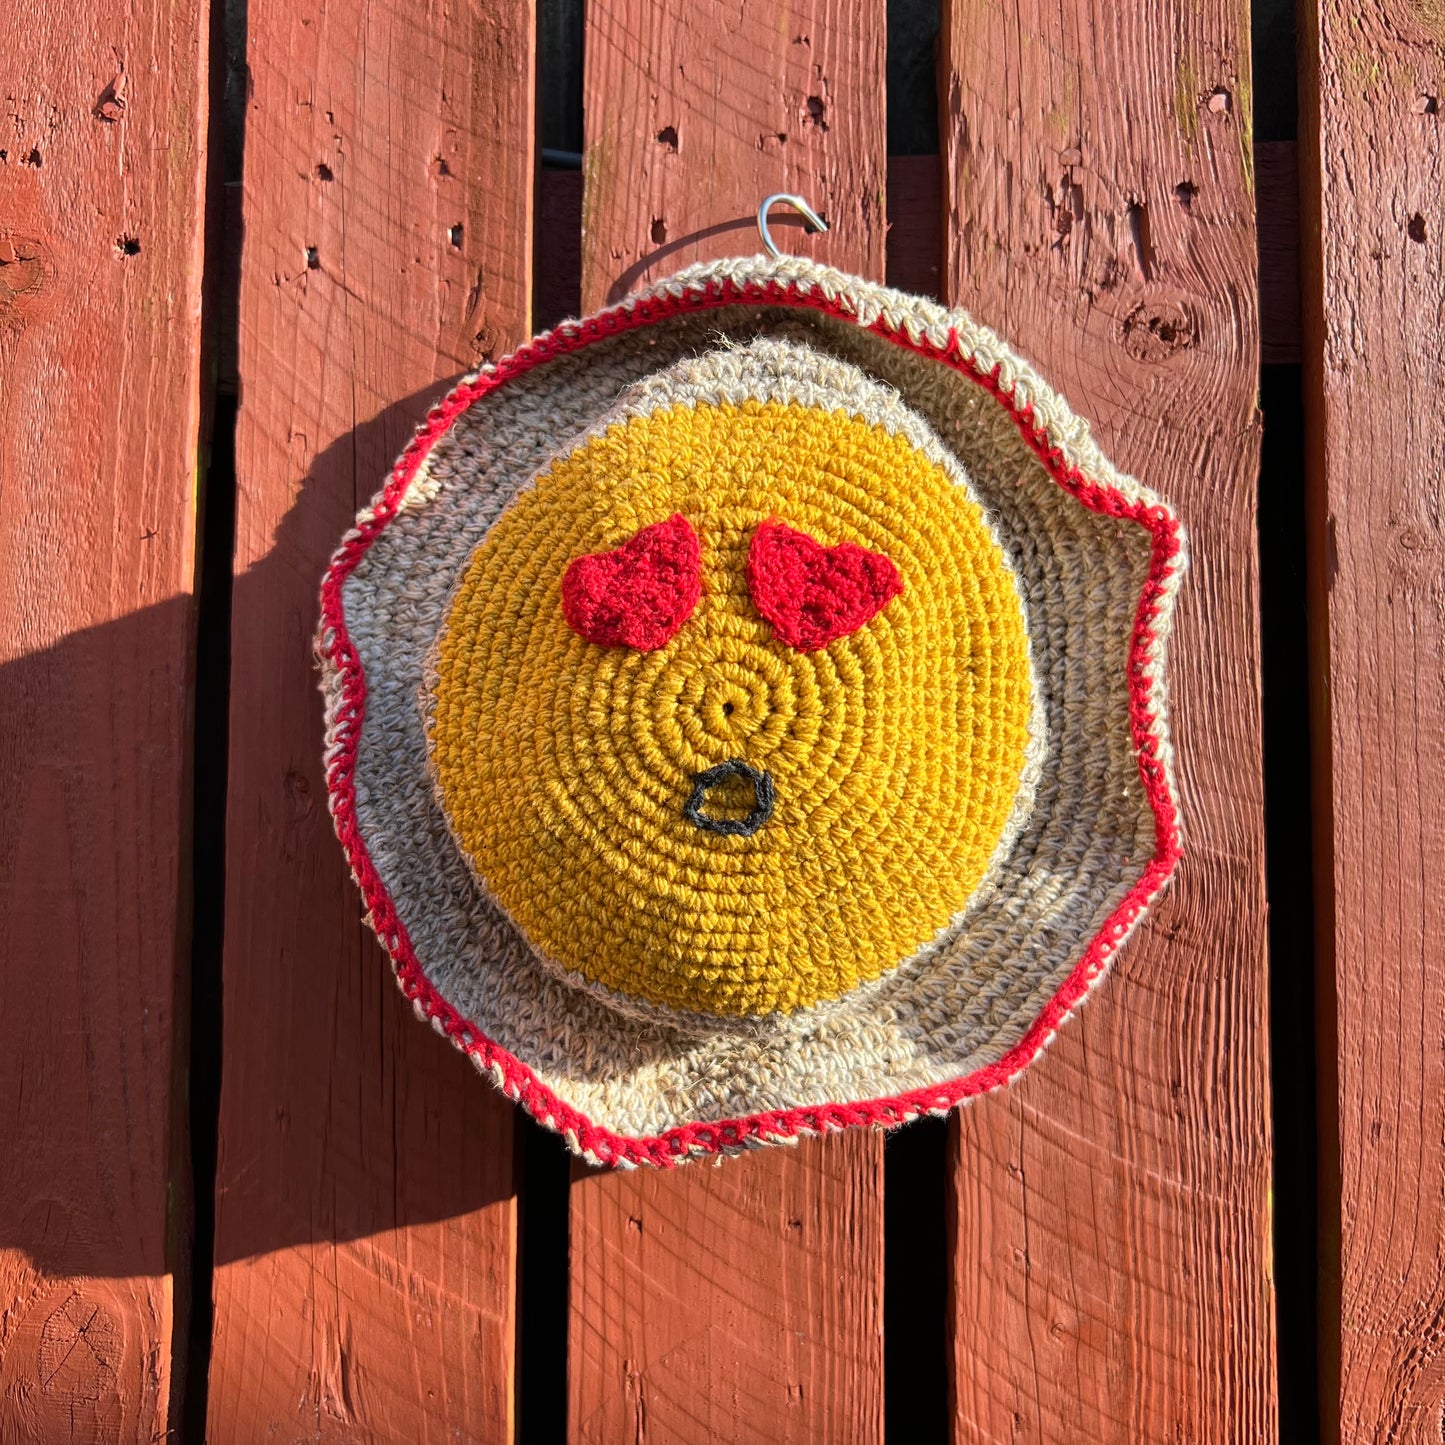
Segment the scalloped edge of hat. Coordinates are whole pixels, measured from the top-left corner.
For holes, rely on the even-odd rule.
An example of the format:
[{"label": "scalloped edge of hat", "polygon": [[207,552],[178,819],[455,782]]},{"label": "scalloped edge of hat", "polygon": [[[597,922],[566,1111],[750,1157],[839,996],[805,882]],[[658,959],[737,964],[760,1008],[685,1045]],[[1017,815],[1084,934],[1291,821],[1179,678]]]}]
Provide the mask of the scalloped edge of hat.
[{"label": "scalloped edge of hat", "polygon": [[[327,709],[325,764],[329,810],[372,926],[391,960],[399,986],[419,1017],[463,1052],[503,1092],[593,1165],[673,1167],[694,1157],[728,1153],[861,1126],[894,1127],[923,1115],[942,1115],[972,1098],[1007,1085],[1032,1063],[1099,980],[1182,859],[1182,832],[1166,718],[1164,652],[1173,600],[1188,561],[1184,528],[1169,507],[1108,465],[1086,428],[1026,364],[963,312],[899,293],[796,257],[779,263],[743,258],[695,266],[580,321],[568,321],[459,383],[428,415],[398,460],[380,494],[343,540],[325,572],[316,645]],[[425,975],[381,875],[370,857],[356,817],[355,768],[368,688],[361,660],[348,635],[342,588],[372,543],[404,506],[409,488],[433,446],[474,402],[532,368],[600,340],[685,313],[736,305],[808,308],[859,326],[924,358],[946,365],[993,397],[1007,412],[1048,476],[1089,510],[1143,526],[1150,538],[1150,564],[1134,616],[1129,651],[1130,726],[1142,787],[1156,822],[1154,855],[1022,1038],[994,1063],[940,1085],[864,1101],[813,1105],[725,1120],[684,1124],[650,1137],[633,1138],[600,1127],[546,1086],[525,1063],[490,1039],[443,997]],[[981,349],[1001,357],[987,367],[977,357]]]}]

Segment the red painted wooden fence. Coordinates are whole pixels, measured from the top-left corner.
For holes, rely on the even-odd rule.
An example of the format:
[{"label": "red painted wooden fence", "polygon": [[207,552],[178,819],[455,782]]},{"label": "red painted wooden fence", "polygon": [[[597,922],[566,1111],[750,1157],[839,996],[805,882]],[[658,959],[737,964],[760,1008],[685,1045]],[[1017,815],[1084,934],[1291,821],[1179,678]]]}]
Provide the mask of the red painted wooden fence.
[{"label": "red painted wooden fence", "polygon": [[1184,867],[1103,991],[1018,1086],[957,1115],[952,1166],[956,1436],[963,1439],[1265,1440],[1273,1426],[1263,853],[1254,497],[1258,459],[1258,349],[1245,12],[1217,2],[1181,9],[1166,26],[1153,11],[1083,3],[949,7],[945,37],[948,190],[944,289],[948,299],[991,319],[1089,418],[1110,457],[1169,497],[1188,522],[1193,567],[1171,643],[1171,699],[1190,838]]},{"label": "red painted wooden fence", "polygon": [[[1354,1440],[1438,1439],[1445,1400],[1445,982],[1433,865],[1444,860],[1440,505],[1441,97],[1445,27],[1425,2],[1300,7],[1300,150],[1255,142],[1249,7],[942,0],[934,58],[886,79],[890,50],[930,23],[928,3],[822,0],[479,0],[96,4],[19,0],[0,27],[0,1118],[0,1442],[119,1441],[1191,1441]],[[800,190],[832,223],[826,236],[781,225],[787,247],[960,304],[1011,339],[1091,420],[1107,452],[1175,503],[1194,559],[1169,660],[1188,861],[1103,988],[1017,1086],[892,1140],[859,1132],[666,1174],[576,1168],[410,1012],[367,928],[327,816],[311,636],[324,561],[433,398],[567,309],[594,307],[692,260],[755,250],[758,199]],[[1294,476],[1302,489],[1293,551],[1309,558],[1309,729],[1262,671],[1257,505]],[[1271,1014],[1265,844],[1273,857],[1313,853],[1317,1029]],[[1311,752],[1313,815],[1296,814],[1263,752],[1262,699]],[[1280,1178],[1270,1079],[1306,1101],[1288,1127],[1319,1138],[1319,1182]],[[1261,364],[1303,396],[1303,423],[1259,413]],[[541,116],[581,105],[579,153],[544,153]],[[908,99],[939,131],[929,154],[891,155]],[[1271,1199],[1310,1197],[1319,1211],[1315,1224],[1278,1216]],[[1261,440],[1276,436],[1293,469],[1260,475]]]},{"label": "red painted wooden fence", "polygon": [[356,895],[332,834],[319,755],[320,701],[306,641],[314,624],[319,567],[446,380],[517,343],[528,333],[531,233],[534,16],[522,0],[494,0],[463,11],[341,3],[321,9],[257,0],[250,5],[239,297],[236,491],[222,1055],[208,1439],[242,1441],[272,1426],[296,1438],[345,1441],[404,1430],[414,1441],[509,1438],[514,1408],[517,1232],[513,1113],[435,1033],[419,1028],[356,909]]}]

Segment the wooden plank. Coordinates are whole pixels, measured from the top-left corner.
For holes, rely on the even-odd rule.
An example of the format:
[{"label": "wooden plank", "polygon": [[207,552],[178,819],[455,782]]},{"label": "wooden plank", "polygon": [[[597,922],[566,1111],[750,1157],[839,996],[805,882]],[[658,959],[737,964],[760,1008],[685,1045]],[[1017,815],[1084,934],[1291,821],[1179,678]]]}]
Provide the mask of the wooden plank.
[{"label": "wooden plank", "polygon": [[882,279],[885,246],[886,100],[883,81],[886,11],[884,0],[794,0],[725,12],[721,7],[629,0],[604,0],[586,9],[584,99],[586,131],[582,304],[589,310],[692,262],[759,250],[754,214],[769,192],[801,192],[831,227],[827,236],[805,236],[800,219],[781,209],[773,228],[780,245]]},{"label": "wooden plank", "polygon": [[888,161],[887,192],[887,239],[886,278],[889,285],[908,293],[935,298],[939,297],[942,247],[941,196],[942,173],[938,155],[891,156]]},{"label": "wooden plank", "polygon": [[[662,1174],[576,1172],[571,1199],[572,1274],[569,1343],[569,1433],[574,1442],[648,1437],[729,1441],[879,1440],[882,1427],[882,1145],[876,1135],[852,1134]],[[806,239],[797,227],[776,228],[784,244],[880,279],[884,268],[885,99],[882,86],[885,5],[812,0],[738,9],[598,0],[587,11],[583,304],[590,308],[642,281],[698,259],[756,251],[753,213],[769,191],[800,190],[835,227],[828,236]]]},{"label": "wooden plank", "polygon": [[1326,1440],[1434,1440],[1445,1417],[1445,925],[1436,873],[1445,857],[1445,759],[1441,749],[1445,634],[1439,471],[1445,437],[1438,318],[1445,289],[1439,242],[1445,222],[1440,73],[1445,17],[1434,5],[1326,4],[1301,7],[1301,201],[1315,788],[1321,1183],[1321,1390]]},{"label": "wooden plank", "polygon": [[217,1198],[214,1346],[208,1429],[211,1439],[401,1440],[511,1439],[516,1299],[512,1111],[448,1045],[415,1021],[367,929],[326,812],[320,710],[309,647],[324,562],[446,379],[521,340],[527,330],[531,245],[534,14],[531,0],[487,0],[465,8],[253,0],[249,10],[250,101],[246,119],[239,349],[238,490],[224,976],[224,1039]]},{"label": "wooden plank", "polygon": [[1301,360],[1299,192],[1296,141],[1257,142],[1254,148],[1258,196],[1258,231],[1261,359],[1264,364],[1298,364]]},{"label": "wooden plank", "polygon": [[184,979],[188,959],[189,683],[193,661],[194,492],[202,418],[200,310],[205,159],[207,6],[200,0],[137,0],[130,5],[8,6],[0,17],[0,606],[0,1062],[6,1116],[0,1200],[0,1440],[154,1441],[177,1421],[187,1298]]},{"label": "wooden plank", "polygon": [[1020,1083],[963,1111],[955,1128],[953,1251],[955,1438],[960,1441],[1267,1441],[1275,1438],[1269,1200],[1270,1166],[1255,528],[1258,342],[1250,131],[1248,11],[1224,0],[1144,9],[1089,0],[956,3],[945,7],[946,294],[1011,339],[1093,424],[1105,451],[1175,504],[1190,534],[1192,562],[1170,647],[1171,718],[1186,825],[1186,863],[1103,987]]},{"label": "wooden plank", "polygon": [[[1261,360],[1265,365],[1300,363],[1299,204],[1295,141],[1256,142],[1253,149],[1256,178],[1259,269],[1259,320]],[[891,156],[888,161],[888,283],[911,293],[934,296],[939,294],[940,256],[943,231],[939,218],[941,171],[937,155]]]},{"label": "wooden plank", "polygon": [[547,168],[540,172],[538,190],[538,218],[537,273],[534,297],[534,324],[538,330],[549,329],[564,319],[577,316],[580,310],[582,175],[580,170]]},{"label": "wooden plank", "polygon": [[877,1136],[857,1133],[686,1168],[680,1173],[575,1171],[571,1200],[571,1327],[569,1333],[569,1440],[595,1445],[622,1439],[740,1442],[882,1441],[882,1147]]}]

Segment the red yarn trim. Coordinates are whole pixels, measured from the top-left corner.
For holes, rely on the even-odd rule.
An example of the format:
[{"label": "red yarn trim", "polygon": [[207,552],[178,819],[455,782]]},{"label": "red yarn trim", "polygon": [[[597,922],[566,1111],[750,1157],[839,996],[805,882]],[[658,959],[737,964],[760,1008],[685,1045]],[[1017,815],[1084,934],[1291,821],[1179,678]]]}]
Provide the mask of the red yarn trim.
[{"label": "red yarn trim", "polygon": [[1169,787],[1151,694],[1155,623],[1165,609],[1165,592],[1181,549],[1181,527],[1167,508],[1131,499],[1069,465],[1028,407],[1016,404],[996,368],[986,372],[960,353],[956,330],[942,347],[892,326],[881,315],[868,329],[919,355],[947,364],[979,385],[1003,405],[1049,475],[1088,509],[1143,526],[1152,539],[1151,563],[1136,613],[1128,664],[1131,727],[1144,791],[1155,817],[1155,853],[1141,876],[1096,935],[1073,970],[1019,1042],[995,1063],[943,1084],[884,1099],[773,1111],[727,1121],[688,1123],[644,1139],[618,1135],[595,1124],[541,1083],[529,1068],[460,1015],[425,977],[389,894],[367,851],[356,820],[355,763],[366,699],[366,680],[345,624],[342,585],[385,525],[389,524],[426,455],[471,403],[538,365],[608,337],[684,313],[741,303],[803,307],[858,324],[845,301],[778,281],[742,284],[718,278],[699,291],[641,297],[538,337],[500,361],[493,370],[461,383],[431,412],[398,461],[374,511],[346,538],[327,570],[322,589],[322,651],[340,673],[342,694],[326,774],[336,828],[375,930],[393,961],[400,987],[418,1011],[543,1124],[563,1134],[590,1160],[606,1164],[673,1166],[686,1156],[868,1124],[897,1125],[926,1112],[936,1113],[1007,1083],[1035,1059],[1064,1020],[1104,973],[1110,959],[1181,858],[1178,808]]},{"label": "red yarn trim", "polygon": [[758,527],[751,541],[746,571],[752,601],[780,641],[803,652],[816,651],[862,627],[902,590],[902,582],[891,559],[848,541],[826,548],[811,537],[772,518]]},{"label": "red yarn trim", "polygon": [[693,528],[680,513],[666,520],[643,528],[621,546],[605,552],[584,555],[570,562],[562,580],[562,609],[569,626],[587,640],[606,646],[624,646],[643,651],[657,650],[666,644],[692,614],[702,592],[699,540]]}]

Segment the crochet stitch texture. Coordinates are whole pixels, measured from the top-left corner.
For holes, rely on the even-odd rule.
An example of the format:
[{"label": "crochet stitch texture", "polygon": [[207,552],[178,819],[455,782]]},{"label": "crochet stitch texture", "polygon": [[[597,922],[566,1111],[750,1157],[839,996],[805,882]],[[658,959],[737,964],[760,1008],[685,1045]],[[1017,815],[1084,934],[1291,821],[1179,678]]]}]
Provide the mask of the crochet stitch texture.
[{"label": "crochet stitch texture", "polygon": [[697,536],[685,518],[675,513],[671,518],[648,525],[617,548],[576,558],[569,564],[561,582],[561,606],[568,625],[580,636],[603,646],[624,646],[648,652],[664,646],[691,614],[701,594],[700,550]]},{"label": "crochet stitch texture", "polygon": [[[327,764],[331,810],[372,921],[414,1006],[506,1091],[593,1162],[657,1165],[858,1124],[895,1124],[1004,1084],[1029,1063],[1102,973],[1181,856],[1165,710],[1163,651],[1185,557],[1181,526],[1155,495],[1113,469],[1063,402],[992,334],[965,316],[802,261],[754,259],[694,268],[595,317],[565,326],[463,383],[432,415],[333,560],[324,585],[319,643],[327,708]],[[975,887],[921,947],[869,978],[868,939],[851,966],[840,951],[790,1010],[755,1011],[768,990],[794,986],[742,972],[748,1011],[716,1012],[717,996],[687,992],[628,974],[624,990],[606,981],[612,953],[586,975],[534,943],[461,842],[433,756],[447,624],[492,535],[555,468],[610,432],[668,414],[686,390],[701,410],[837,416],[939,467],[975,505],[1013,587],[1029,669],[1027,741],[1005,821]],[[830,501],[800,517],[761,497],[720,553],[704,516],[664,500],[615,516],[610,496],[550,549],[550,623],[589,667],[662,668],[730,616],[777,670],[822,665],[908,631],[910,651],[929,581],[891,531],[858,530]],[[678,512],[698,534],[704,586],[696,607],[662,648],[603,647],[568,627],[559,591],[568,562],[615,547]],[[771,518],[826,547],[849,541],[894,563],[903,589],[857,626],[812,652],[792,647],[757,606],[747,579],[750,538]],[[614,773],[661,809],[651,783],[632,776],[620,752],[647,741],[626,710],[607,715]],[[756,805],[756,783],[735,771],[707,792],[704,814],[737,819]],[[751,691],[672,707],[702,727],[731,725]],[[718,834],[713,858],[766,839],[790,805],[780,758],[775,812],[750,839]],[[516,623],[500,610],[472,630],[488,656]],[[665,782],[678,829],[689,793],[681,764]],[[728,754],[693,745],[700,774]],[[598,737],[585,707],[572,736]],[[932,794],[950,794],[958,779],[938,776]],[[893,810],[907,815],[918,792],[905,791]]]},{"label": "crochet stitch texture", "polygon": [[[612,425],[551,465],[520,493],[477,548],[447,616],[437,651],[429,739],[442,809],[471,868],[545,962],[635,1000],[691,1014],[752,1017],[807,1008],[882,975],[935,939],[978,886],[1018,800],[1033,695],[1022,606],[1004,555],[963,483],[880,420],[795,402],[712,403],[683,383],[656,410]],[[580,636],[565,602],[578,551],[610,563],[670,521],[681,517],[706,547],[703,600],[663,644],[613,650]],[[766,827],[744,835],[699,829],[685,809],[693,777],[734,757],[767,771],[776,802]],[[836,573],[830,617],[807,611],[831,566]],[[801,557],[815,575],[798,579],[790,611],[776,605]],[[827,540],[834,552],[793,531],[778,540],[777,514]],[[770,618],[757,602],[760,581],[775,605]],[[907,570],[904,590],[890,555]]]},{"label": "crochet stitch texture", "polygon": [[772,518],[757,527],[749,548],[747,574],[750,596],[759,613],[771,624],[774,635],[787,645],[807,652],[820,649],[864,625],[903,589],[896,566],[890,558],[847,541],[828,547]]}]

